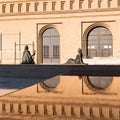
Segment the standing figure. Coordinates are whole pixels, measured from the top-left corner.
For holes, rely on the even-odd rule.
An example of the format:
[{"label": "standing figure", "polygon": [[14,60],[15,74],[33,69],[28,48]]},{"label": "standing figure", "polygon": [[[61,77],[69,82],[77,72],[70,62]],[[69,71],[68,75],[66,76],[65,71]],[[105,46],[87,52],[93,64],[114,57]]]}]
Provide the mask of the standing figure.
[{"label": "standing figure", "polygon": [[20,64],[35,64],[35,63],[32,57],[36,54],[34,52],[32,56],[30,52],[28,49],[29,49],[28,46],[29,45],[26,45],[23,53],[22,59],[22,63]]},{"label": "standing figure", "polygon": [[82,49],[80,47],[78,50],[78,54],[76,56],[75,60],[75,64],[84,64],[83,59]]}]

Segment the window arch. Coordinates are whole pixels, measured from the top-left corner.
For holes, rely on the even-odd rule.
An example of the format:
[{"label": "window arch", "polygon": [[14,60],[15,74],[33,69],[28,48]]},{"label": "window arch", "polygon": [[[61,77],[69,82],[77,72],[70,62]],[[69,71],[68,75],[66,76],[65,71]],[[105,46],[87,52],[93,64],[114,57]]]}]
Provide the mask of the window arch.
[{"label": "window arch", "polygon": [[108,57],[113,55],[112,39],[112,35],[108,28],[102,26],[99,26],[92,28],[87,35],[87,56],[88,58],[99,57]]},{"label": "window arch", "polygon": [[60,61],[60,49],[59,45],[60,43],[60,38],[59,33],[56,28],[47,28],[47,29],[43,31],[42,37],[43,49],[43,63],[59,63]]},{"label": "window arch", "polygon": [[[58,63],[56,64],[60,63],[60,39],[59,33],[57,29],[53,27],[48,27],[50,28],[46,28],[42,33],[42,48],[43,54],[42,52],[43,58],[42,56],[43,60],[42,59],[43,63],[44,64],[54,64]],[[56,88],[60,81],[60,80],[59,76],[52,78],[48,80],[42,82],[41,86],[47,90],[50,91]]]}]

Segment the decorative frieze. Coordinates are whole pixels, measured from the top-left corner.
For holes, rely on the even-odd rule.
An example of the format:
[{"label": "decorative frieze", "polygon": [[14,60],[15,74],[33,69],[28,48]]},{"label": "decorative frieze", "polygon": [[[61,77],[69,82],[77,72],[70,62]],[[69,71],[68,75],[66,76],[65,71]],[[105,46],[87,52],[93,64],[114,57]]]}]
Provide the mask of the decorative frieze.
[{"label": "decorative frieze", "polygon": [[4,103],[2,103],[2,113],[6,113],[6,104]]},{"label": "decorative frieze", "polygon": [[10,13],[13,13],[14,9],[12,8],[14,8],[14,4],[10,4]]},{"label": "decorative frieze", "polygon": [[43,11],[46,11],[47,10],[47,6],[48,2],[43,2]]},{"label": "decorative frieze", "polygon": [[83,110],[83,108],[84,107],[80,106],[80,116],[81,118],[85,118],[85,114]]},{"label": "decorative frieze", "polygon": [[29,12],[30,8],[30,3],[26,3],[26,12]]},{"label": "decorative frieze", "polygon": [[61,8],[60,6],[61,9],[59,10],[64,10],[65,5],[65,1],[61,1]]},{"label": "decorative frieze", "polygon": [[56,6],[56,2],[52,2],[52,11],[55,11]]},{"label": "decorative frieze", "polygon": [[22,114],[23,113],[21,104],[18,104],[18,114]]},{"label": "decorative frieze", "polygon": [[38,105],[35,105],[35,115],[39,115],[39,109]]},{"label": "decorative frieze", "polygon": [[30,105],[27,104],[26,107],[26,114],[31,114]]},{"label": "decorative frieze", "polygon": [[117,5],[119,8],[120,4],[120,0],[117,0]]},{"label": "decorative frieze", "polygon": [[101,8],[101,4],[102,0],[98,0],[98,8]]},{"label": "decorative frieze", "polygon": [[14,113],[14,109],[13,104],[12,102],[10,105],[10,113]]},{"label": "decorative frieze", "polygon": [[82,5],[84,0],[79,0],[79,9],[82,9]]},{"label": "decorative frieze", "polygon": [[53,115],[57,115],[56,106],[55,105],[51,106],[54,108],[52,108],[53,110]]},{"label": "decorative frieze", "polygon": [[99,0],[96,2],[92,0],[78,0],[80,1],[75,0],[71,0],[67,1],[69,0],[55,1],[42,1],[38,0],[40,1],[27,1],[29,2],[23,1],[15,1],[14,3],[11,1],[5,2],[1,2],[0,5],[2,12],[1,10],[0,14],[4,14],[8,15],[11,14],[9,15],[20,13],[26,13],[24,12],[28,13],[41,12],[47,11],[46,12],[65,11],[68,10],[66,11],[77,10],[85,10],[90,9],[105,8],[103,9],[110,8],[118,8],[116,7],[120,6],[120,1],[118,0],[114,1],[117,2],[113,5],[112,4],[113,1],[111,0],[107,0],[107,2],[103,2],[102,0]]},{"label": "decorative frieze", "polygon": [[34,116],[48,117],[48,118],[52,116],[55,117],[70,118],[91,119],[89,120],[98,119],[103,119],[101,120],[110,119],[108,120],[116,119],[120,119],[120,111],[119,106],[109,105],[110,104],[105,105],[99,104],[98,105],[94,104],[88,104],[78,103],[80,104],[72,103],[73,104],[59,103],[60,104],[56,103],[38,103],[36,104],[34,100],[34,102],[30,102],[28,101],[23,103],[7,101],[8,102],[0,102],[1,107],[2,106],[0,110],[0,117],[8,116],[8,117],[12,115],[12,119],[13,118],[16,116]]},{"label": "decorative frieze", "polygon": [[3,4],[2,7],[2,12],[3,14],[6,13],[6,4]]},{"label": "decorative frieze", "polygon": [[36,11],[37,13],[38,9],[39,2],[35,2],[34,5],[34,11]]},{"label": "decorative frieze", "polygon": [[93,0],[88,0],[88,8],[91,8],[91,3],[92,5]]},{"label": "decorative frieze", "polygon": [[22,11],[22,3],[19,3],[18,6],[18,13],[21,13]]},{"label": "decorative frieze", "polygon": [[108,3],[108,8],[112,6],[111,5],[112,0],[108,0],[107,3],[108,1],[107,5]]},{"label": "decorative frieze", "polygon": [[74,6],[73,7],[74,1],[75,0],[70,0],[70,10],[72,10]]}]

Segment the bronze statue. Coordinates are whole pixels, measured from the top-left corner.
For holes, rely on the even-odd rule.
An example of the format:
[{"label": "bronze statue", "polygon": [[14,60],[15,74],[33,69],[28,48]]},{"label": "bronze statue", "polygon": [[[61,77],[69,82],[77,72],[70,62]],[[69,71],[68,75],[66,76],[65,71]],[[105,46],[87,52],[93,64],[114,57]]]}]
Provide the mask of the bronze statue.
[{"label": "bronze statue", "polygon": [[78,50],[78,54],[77,54],[75,59],[71,58],[67,60],[66,64],[86,64],[83,62],[83,58],[82,49],[80,47]]},{"label": "bronze statue", "polygon": [[28,45],[26,45],[24,49],[23,55],[22,58],[22,63],[20,64],[35,64],[34,60],[33,59],[34,54],[35,56],[35,51],[32,56],[31,53],[30,53]]},{"label": "bronze statue", "polygon": [[78,50],[78,54],[76,56],[75,60],[75,64],[84,64],[83,59],[82,49],[80,47]]}]

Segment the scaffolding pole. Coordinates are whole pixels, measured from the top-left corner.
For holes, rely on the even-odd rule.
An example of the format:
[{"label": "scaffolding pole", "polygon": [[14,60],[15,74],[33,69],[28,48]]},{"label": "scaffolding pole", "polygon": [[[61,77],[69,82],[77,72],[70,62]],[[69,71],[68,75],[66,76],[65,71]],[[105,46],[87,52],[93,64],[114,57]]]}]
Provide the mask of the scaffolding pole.
[{"label": "scaffolding pole", "polygon": [[21,32],[19,32],[19,59],[20,57],[19,61],[20,63],[21,57]]},{"label": "scaffolding pole", "polygon": [[1,58],[0,63],[2,63],[2,33],[1,31],[0,38],[0,46],[1,54]]}]

